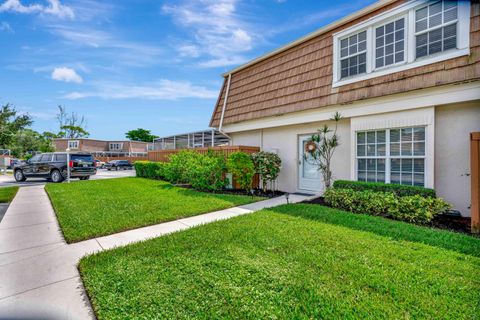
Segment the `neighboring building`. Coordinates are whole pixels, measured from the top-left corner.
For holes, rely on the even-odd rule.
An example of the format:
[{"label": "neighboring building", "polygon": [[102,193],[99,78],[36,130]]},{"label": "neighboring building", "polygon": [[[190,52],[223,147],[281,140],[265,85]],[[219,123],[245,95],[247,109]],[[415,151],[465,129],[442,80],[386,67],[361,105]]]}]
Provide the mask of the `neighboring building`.
[{"label": "neighboring building", "polygon": [[208,130],[200,131],[157,138],[154,141],[153,150],[162,150],[181,149],[190,148],[213,147],[218,146],[229,145],[230,141],[229,137],[221,133],[218,130],[210,129]]},{"label": "neighboring building", "polygon": [[344,116],[338,127],[341,143],[334,156],[333,167],[335,178],[416,185],[433,188],[465,216],[470,216],[470,187],[469,132],[480,131],[480,4],[476,1],[380,1],[360,11],[224,74],[224,83],[212,117],[210,125],[229,135],[233,145],[259,146],[264,150],[278,152],[283,162],[278,182],[279,188],[290,192],[301,191],[322,192],[322,184],[319,172],[304,160],[304,145],[312,133],[325,124],[332,125],[328,120],[337,110]]},{"label": "neighboring building", "polygon": [[80,151],[89,152],[97,156],[106,156],[110,157],[115,156],[135,156],[146,155],[149,148],[152,144],[151,143],[135,141],[108,141],[82,138],[76,139],[63,138],[59,139],[54,139],[55,149],[58,151],[65,151],[68,147],[73,151]]}]

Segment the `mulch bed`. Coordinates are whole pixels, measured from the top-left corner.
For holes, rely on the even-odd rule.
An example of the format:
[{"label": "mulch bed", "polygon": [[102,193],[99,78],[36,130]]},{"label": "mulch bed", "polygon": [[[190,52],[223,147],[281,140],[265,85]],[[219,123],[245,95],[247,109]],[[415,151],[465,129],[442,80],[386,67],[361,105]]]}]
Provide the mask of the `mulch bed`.
[{"label": "mulch bed", "polygon": [[[469,235],[473,235],[470,228],[471,222],[471,217],[463,217],[456,213],[451,211],[441,214],[434,218],[428,226],[432,227],[451,231],[463,233]],[[304,201],[301,203],[320,205],[331,207],[325,202],[323,197],[318,197],[308,200]],[[384,215],[384,218],[392,219],[389,217]]]},{"label": "mulch bed", "polygon": [[[276,191],[268,190],[265,192],[261,189],[252,189],[253,192],[248,192],[248,194],[245,190],[241,189],[225,189],[217,192],[213,192],[209,190],[197,190],[199,191],[209,193],[222,194],[241,195],[245,195],[259,197],[272,198],[281,196],[285,194],[285,192],[281,191]],[[191,185],[187,184],[175,184],[174,186],[188,189],[192,189]]]}]

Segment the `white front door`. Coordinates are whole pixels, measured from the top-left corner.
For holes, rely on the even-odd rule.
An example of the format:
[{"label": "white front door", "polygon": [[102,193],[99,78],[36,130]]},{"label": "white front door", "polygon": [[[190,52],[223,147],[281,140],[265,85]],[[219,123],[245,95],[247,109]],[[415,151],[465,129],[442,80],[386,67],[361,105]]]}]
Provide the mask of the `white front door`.
[{"label": "white front door", "polygon": [[298,161],[299,167],[298,173],[299,181],[299,189],[303,190],[312,191],[318,192],[322,190],[323,186],[321,175],[321,172],[319,171],[317,166],[312,163],[309,159],[311,159],[311,156],[307,154],[307,159],[305,159],[305,147],[306,143],[311,139],[311,135],[306,136],[300,136],[299,139],[298,149],[299,149]]}]

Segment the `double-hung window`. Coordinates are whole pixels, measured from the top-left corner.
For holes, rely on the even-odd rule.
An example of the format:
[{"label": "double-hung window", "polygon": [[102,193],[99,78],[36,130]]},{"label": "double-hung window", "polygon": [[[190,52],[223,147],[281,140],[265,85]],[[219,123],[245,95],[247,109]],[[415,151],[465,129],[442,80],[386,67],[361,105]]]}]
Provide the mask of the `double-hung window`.
[{"label": "double-hung window", "polygon": [[352,35],[347,38],[341,40],[341,73],[342,77],[347,77],[356,75],[361,74],[366,72],[366,47],[367,43],[366,34],[366,30],[357,34]]},{"label": "double-hung window", "polygon": [[123,144],[121,143],[110,143],[109,146],[109,150],[111,151],[115,151],[122,150],[123,146]]},{"label": "double-hung window", "polygon": [[375,67],[379,68],[399,63],[404,62],[405,58],[405,17],[375,28]]},{"label": "double-hung window", "polygon": [[68,143],[68,148],[71,149],[78,149],[79,147],[79,141],[77,140],[69,140]]},{"label": "double-hung window", "polygon": [[356,134],[357,180],[361,181],[395,183],[399,184],[421,186],[425,186],[425,127],[409,127],[405,128],[400,128],[369,131],[358,131]]},{"label": "double-hung window", "polygon": [[333,87],[405,70],[453,58],[470,54],[469,34],[470,28],[470,1],[452,0],[439,0],[435,1],[417,0],[407,2],[358,24],[334,34],[333,57]]},{"label": "double-hung window", "polygon": [[415,13],[415,35],[416,57],[418,58],[457,48],[457,29],[458,5],[457,1],[438,1],[416,10]]}]

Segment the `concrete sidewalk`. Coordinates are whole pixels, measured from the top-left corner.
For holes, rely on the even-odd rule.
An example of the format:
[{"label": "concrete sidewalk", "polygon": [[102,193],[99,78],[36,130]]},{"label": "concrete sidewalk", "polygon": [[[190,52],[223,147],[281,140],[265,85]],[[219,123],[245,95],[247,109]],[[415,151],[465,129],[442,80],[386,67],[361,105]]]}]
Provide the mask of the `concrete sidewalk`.
[{"label": "concrete sidewalk", "polygon": [[[243,206],[218,211],[151,226],[89,240],[70,245],[66,244],[60,231],[55,214],[43,186],[21,187],[0,224],[0,319],[6,317],[64,319],[95,319],[78,273],[77,264],[81,257],[104,250],[160,236],[192,227],[245,214],[286,203],[285,196],[258,202]],[[306,200],[307,196],[291,194],[290,203]]]}]

